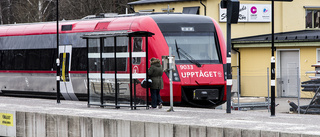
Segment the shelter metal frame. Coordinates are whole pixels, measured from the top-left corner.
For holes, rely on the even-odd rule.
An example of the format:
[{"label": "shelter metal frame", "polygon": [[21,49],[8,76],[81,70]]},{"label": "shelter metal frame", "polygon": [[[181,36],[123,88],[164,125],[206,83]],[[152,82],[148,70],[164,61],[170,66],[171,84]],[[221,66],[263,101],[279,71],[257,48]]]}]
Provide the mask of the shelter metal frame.
[{"label": "shelter metal frame", "polygon": [[[101,77],[100,84],[100,93],[100,104],[92,104],[90,101],[90,90],[89,85],[90,87],[89,66],[89,57],[88,55],[87,62],[88,62],[87,69],[87,81],[88,105],[89,108],[92,105],[94,105],[102,107],[108,106],[112,106],[116,108],[125,107],[131,107],[131,109],[136,109],[136,107],[144,107],[149,108],[148,101],[149,103],[149,95],[148,88],[144,89],[146,90],[146,105],[137,105],[135,100],[137,99],[136,96],[136,88],[137,80],[133,80],[132,71],[132,65],[133,67],[132,58],[132,37],[145,37],[145,41],[146,59],[145,61],[146,65],[146,74],[145,78],[147,78],[148,74],[148,37],[152,37],[155,33],[144,31],[137,31],[133,32],[125,31],[109,31],[105,32],[96,32],[89,34],[82,35],[81,38],[86,39],[87,54],[89,55],[89,40],[92,39],[99,39],[100,41],[100,74],[100,79]],[[119,105],[118,102],[119,85],[117,81],[118,81],[117,74],[117,53],[116,49],[117,45],[117,37],[128,37],[129,39],[128,47],[129,49],[129,53],[130,81],[130,106],[128,105]],[[109,38],[111,37],[115,38],[114,39],[114,65],[115,69],[114,74],[115,82],[115,96],[114,105],[110,105],[104,104],[104,96],[103,92],[105,87],[104,88],[103,73],[104,73],[103,66],[103,58],[102,54],[104,45],[104,39]],[[147,87],[149,87],[148,83],[147,82]],[[133,84],[134,82],[134,86],[133,88]]]}]

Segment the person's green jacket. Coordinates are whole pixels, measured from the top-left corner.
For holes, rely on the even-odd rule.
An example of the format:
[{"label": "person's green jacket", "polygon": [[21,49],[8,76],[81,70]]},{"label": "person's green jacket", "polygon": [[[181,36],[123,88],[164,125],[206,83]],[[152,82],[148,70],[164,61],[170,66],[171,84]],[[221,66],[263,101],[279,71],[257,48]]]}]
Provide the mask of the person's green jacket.
[{"label": "person's green jacket", "polygon": [[148,75],[149,77],[152,81],[151,87],[149,88],[154,89],[163,89],[163,82],[162,78],[163,72],[162,67],[160,63],[160,60],[155,58],[153,58],[152,57],[150,65],[151,63],[151,65],[149,69],[148,70]]}]

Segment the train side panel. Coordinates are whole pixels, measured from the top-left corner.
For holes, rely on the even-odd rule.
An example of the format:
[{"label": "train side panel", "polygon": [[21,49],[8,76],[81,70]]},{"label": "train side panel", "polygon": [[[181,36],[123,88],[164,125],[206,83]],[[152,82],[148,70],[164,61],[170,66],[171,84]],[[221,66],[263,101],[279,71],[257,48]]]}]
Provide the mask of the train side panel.
[{"label": "train side panel", "polygon": [[[8,79],[10,83],[0,82],[1,91],[14,91],[34,93],[56,94],[55,83],[55,58],[57,57],[56,48],[56,23],[51,23],[41,23],[37,24],[0,27],[0,39],[8,43],[2,43],[0,50],[1,54],[12,58],[0,65],[0,76],[4,79]],[[67,25],[73,29],[60,32],[60,46],[72,46],[70,53],[70,58],[71,68],[68,73],[72,82],[73,91],[77,96],[86,98],[87,89],[86,66],[86,61],[87,56],[85,52],[85,40],[81,39],[80,36],[87,33],[102,31],[148,31],[156,34],[148,39],[148,57],[147,62],[150,67],[150,58],[155,57],[159,59],[169,55],[169,47],[163,33],[154,19],[149,16],[137,16],[133,17],[109,18],[106,19],[88,20],[60,22],[60,29]],[[223,36],[221,30],[213,19],[219,41],[222,59],[222,64],[208,64],[204,64],[199,69],[196,65],[190,64],[176,64],[177,71],[180,81],[173,81],[173,90],[174,102],[182,102],[184,98],[193,99],[189,97],[185,97],[186,93],[190,94],[199,88],[202,89],[216,89],[223,90],[224,94],[219,94],[225,101],[225,94],[226,90],[222,65],[226,63],[225,54],[225,45]],[[50,56],[45,59],[51,62],[50,67],[45,67],[33,70],[32,66],[18,66],[20,67],[10,66],[21,62],[28,62],[30,55],[39,63],[34,66],[41,65],[41,60],[37,61],[41,56],[42,52],[38,50],[50,50]],[[161,92],[162,99],[166,102],[169,102],[170,98],[169,78],[167,73],[163,73],[164,88]],[[136,68],[142,73],[146,73],[146,64],[144,64],[146,58],[141,58],[141,64],[134,64],[132,69]],[[145,96],[145,90],[139,84],[137,87],[138,92],[141,96]],[[126,66],[126,71],[120,73],[129,73],[129,59],[127,59]],[[142,52],[146,51],[146,43],[142,43]],[[23,60],[19,60],[16,55],[20,55],[21,53]],[[28,39],[28,42],[23,42],[23,39]],[[7,61],[8,66],[4,67]],[[197,15],[197,19],[202,18]],[[16,42],[13,38],[18,38]],[[146,41],[143,37],[142,42]],[[28,63],[21,63],[25,65]]]}]

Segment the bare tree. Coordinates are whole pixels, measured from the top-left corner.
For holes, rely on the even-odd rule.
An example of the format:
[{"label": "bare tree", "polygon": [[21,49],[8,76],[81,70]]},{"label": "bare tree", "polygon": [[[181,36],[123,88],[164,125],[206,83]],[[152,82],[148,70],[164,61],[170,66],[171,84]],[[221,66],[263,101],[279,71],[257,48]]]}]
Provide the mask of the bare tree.
[{"label": "bare tree", "polygon": [[2,7],[0,3],[0,5],[0,24],[3,24],[3,20]]},{"label": "bare tree", "polygon": [[11,9],[12,4],[11,0],[0,0],[0,19],[1,24],[10,24],[12,19],[10,18],[12,18]]},{"label": "bare tree", "polygon": [[60,0],[59,3],[59,7],[60,17],[63,19],[79,19],[85,16],[90,15],[97,15],[101,13],[116,13],[123,14],[126,12],[127,4],[130,0],[121,0],[123,1],[115,0]]},{"label": "bare tree", "polygon": [[[0,24],[21,23],[39,22],[50,21],[56,21],[56,4],[57,0],[0,0]],[[59,0],[59,20],[66,19],[66,20],[79,19],[88,15],[97,15],[101,13],[117,13],[122,14],[126,13],[127,3],[135,0],[120,0],[122,1],[116,0]]]},{"label": "bare tree", "polygon": [[51,0],[14,0],[13,4],[12,5],[12,13],[11,11],[14,20],[19,23],[28,22],[38,22],[51,20],[47,18],[54,13],[51,12],[49,8],[54,8],[55,6],[53,1]]}]

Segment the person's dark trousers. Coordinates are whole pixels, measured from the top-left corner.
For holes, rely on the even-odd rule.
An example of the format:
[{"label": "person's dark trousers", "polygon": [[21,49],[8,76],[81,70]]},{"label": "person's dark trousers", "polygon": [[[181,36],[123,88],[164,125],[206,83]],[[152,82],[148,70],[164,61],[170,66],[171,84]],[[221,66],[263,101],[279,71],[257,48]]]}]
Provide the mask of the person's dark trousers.
[{"label": "person's dark trousers", "polygon": [[164,103],[163,102],[160,95],[160,90],[161,89],[157,90],[156,94],[157,92],[156,96],[157,94],[157,105]]},{"label": "person's dark trousers", "polygon": [[151,97],[152,101],[151,102],[151,106],[154,108],[156,108],[159,103],[163,103],[162,102],[160,95],[160,89],[150,89]]}]

